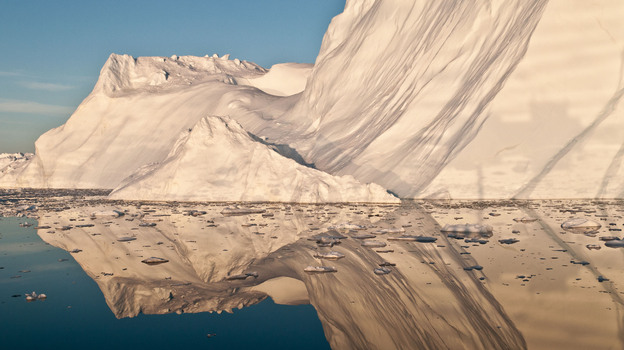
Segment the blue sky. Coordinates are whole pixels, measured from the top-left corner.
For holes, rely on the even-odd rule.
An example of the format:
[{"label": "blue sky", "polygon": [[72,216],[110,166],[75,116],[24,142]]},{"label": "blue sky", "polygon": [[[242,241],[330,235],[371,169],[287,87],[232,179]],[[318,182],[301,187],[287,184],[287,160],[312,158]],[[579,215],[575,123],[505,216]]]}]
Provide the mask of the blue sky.
[{"label": "blue sky", "polygon": [[246,59],[268,68],[273,64],[283,62],[314,62],[325,31],[332,17],[343,11],[345,0],[242,0],[232,1],[194,0],[158,1],[109,0],[103,1],[79,0],[0,0],[0,152],[34,152],[34,142],[40,134],[65,122],[80,102],[88,95],[96,81],[101,67],[111,53],[128,54],[135,56],[205,55],[230,53],[233,58]]}]

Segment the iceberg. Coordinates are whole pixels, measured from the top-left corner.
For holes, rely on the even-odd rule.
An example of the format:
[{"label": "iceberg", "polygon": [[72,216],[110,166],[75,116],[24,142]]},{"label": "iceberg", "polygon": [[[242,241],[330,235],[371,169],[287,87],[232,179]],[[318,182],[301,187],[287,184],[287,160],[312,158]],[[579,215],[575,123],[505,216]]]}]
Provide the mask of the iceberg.
[{"label": "iceberg", "polygon": [[[161,186],[148,196],[149,178],[169,176],[168,185],[188,191],[193,186],[205,194],[203,172],[219,167],[226,171],[238,166],[235,183],[225,176],[223,186],[209,180],[213,200],[359,201],[379,199],[362,189],[374,182],[402,198],[506,199],[545,198],[624,198],[624,111],[619,107],[624,93],[624,24],[621,20],[624,4],[616,0],[566,0],[439,2],[405,0],[371,1],[347,0],[344,11],[330,22],[315,64],[278,63],[267,70],[251,62],[217,55],[207,56],[136,57],[112,54],[103,67],[96,86],[65,124],[42,135],[35,144],[35,155],[15,159],[0,155],[0,187],[117,189],[114,195],[135,198],[139,195],[161,200],[190,200],[194,195],[174,194]],[[212,163],[213,168],[187,162],[201,151],[187,142],[216,118],[231,118],[257,143],[234,156],[234,163]],[[276,152],[260,157],[290,185],[306,182],[297,176],[317,179],[295,190],[278,189],[260,194],[275,179],[265,172],[252,177],[258,186],[246,186],[242,176],[258,166],[256,156],[241,154],[264,147]],[[291,164],[282,169],[284,156],[304,167]],[[338,176],[331,180],[311,170]],[[340,195],[325,193],[328,188]]]}]

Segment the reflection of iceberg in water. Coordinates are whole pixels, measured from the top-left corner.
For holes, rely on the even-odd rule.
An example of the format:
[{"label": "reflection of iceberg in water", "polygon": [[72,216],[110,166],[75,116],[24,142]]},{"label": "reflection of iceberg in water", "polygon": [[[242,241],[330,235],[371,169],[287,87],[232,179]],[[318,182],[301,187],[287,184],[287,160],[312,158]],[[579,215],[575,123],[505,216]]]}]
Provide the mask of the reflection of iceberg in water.
[{"label": "reflection of iceberg in water", "polygon": [[[206,205],[192,207],[199,210],[192,215],[180,205],[125,207],[126,215],[116,218],[89,218],[92,211],[106,208],[83,207],[45,215],[40,220],[40,226],[59,227],[73,225],[71,230],[39,230],[39,234],[45,241],[67,250],[82,249],[73,257],[98,284],[110,308],[117,317],[132,317],[140,313],[153,313],[222,311],[254,304],[270,296],[278,303],[293,304],[310,302],[316,309],[332,348],[526,348],[523,337],[506,314],[503,308],[477,278],[455,267],[466,265],[465,259],[440,232],[434,220],[422,210],[403,206],[304,206],[268,205],[265,213],[226,217],[220,214],[223,207]],[[347,223],[366,226],[368,232],[381,232],[373,239],[388,242],[382,253],[361,245],[362,240],[350,237],[355,231],[343,230],[330,232],[347,237],[332,247],[320,247],[309,237],[327,232],[329,226]],[[303,269],[309,265],[321,265],[328,262],[314,257],[317,252],[337,251],[346,257],[330,262],[339,272],[330,274],[308,274]],[[435,243],[388,241],[389,237],[406,234],[438,237]],[[396,264],[391,273],[381,276],[372,273],[384,260]],[[151,266],[140,261],[153,256],[168,259],[167,263]],[[119,237],[135,237],[137,240],[118,241]],[[405,227],[405,230],[379,230]],[[139,225],[151,221],[155,226]]]}]

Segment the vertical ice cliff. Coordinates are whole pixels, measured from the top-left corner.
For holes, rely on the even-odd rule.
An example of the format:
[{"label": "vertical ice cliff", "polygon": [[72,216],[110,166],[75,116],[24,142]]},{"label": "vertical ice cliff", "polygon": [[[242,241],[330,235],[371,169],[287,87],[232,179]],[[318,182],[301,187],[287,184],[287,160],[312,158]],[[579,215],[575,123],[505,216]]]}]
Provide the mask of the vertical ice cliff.
[{"label": "vertical ice cliff", "polygon": [[287,116],[294,119],[306,118],[302,140],[293,140],[298,150],[319,168],[337,174],[351,174],[362,181],[376,181],[405,197],[415,196],[476,135],[485,119],[484,111],[524,55],[532,34],[541,17],[547,1],[479,1],[475,2],[394,0],[390,1],[348,1],[344,13],[335,18],[328,30],[311,77],[301,99]]},{"label": "vertical ice cliff", "polygon": [[351,174],[360,180],[376,182],[405,197],[483,198],[620,197],[624,194],[623,166],[624,120],[618,106],[622,96],[622,63],[624,59],[624,26],[619,19],[624,13],[624,3],[616,1],[504,1],[442,2],[393,0],[389,1],[347,1],[345,12],[334,19],[327,32],[314,69],[303,96],[283,119],[300,121],[299,133],[288,139],[307,160],[319,168],[335,174]]}]

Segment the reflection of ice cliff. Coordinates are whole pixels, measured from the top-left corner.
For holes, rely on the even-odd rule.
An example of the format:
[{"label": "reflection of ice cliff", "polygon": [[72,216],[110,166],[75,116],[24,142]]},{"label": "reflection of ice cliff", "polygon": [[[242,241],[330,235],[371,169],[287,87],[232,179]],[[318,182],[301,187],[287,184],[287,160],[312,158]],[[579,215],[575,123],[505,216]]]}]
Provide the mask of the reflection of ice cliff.
[{"label": "reflection of ice cliff", "polygon": [[[86,207],[48,214],[40,219],[40,225],[49,225],[52,229],[41,229],[38,234],[48,242],[69,251],[81,249],[72,254],[86,272],[98,283],[110,308],[117,317],[132,317],[141,312],[152,313],[220,311],[257,303],[269,295],[279,302],[288,303],[310,302],[317,310],[332,348],[524,348],[525,344],[522,336],[487,289],[475,278],[447,265],[463,264],[447,247],[433,220],[421,211],[410,209],[406,211],[397,207],[286,206],[266,207],[267,213],[222,217],[220,206],[193,207],[198,212],[186,212],[182,207],[128,207],[125,215],[118,218],[89,218],[94,207]],[[337,226],[336,231],[327,231],[330,226],[346,222],[360,225],[369,232],[405,226],[416,235],[435,235],[441,244],[387,241],[394,253],[379,253],[362,245],[345,226]],[[309,237],[319,234],[344,235],[342,243],[329,248],[318,247]],[[331,274],[308,274],[302,270],[309,265],[337,266],[338,272]],[[346,258],[331,262],[314,258],[315,251],[340,251]],[[372,270],[386,259],[398,265],[389,275],[377,276]],[[166,258],[169,262],[151,266],[140,261],[151,256]],[[379,233],[376,239],[386,241],[389,236],[402,236],[401,230],[388,230],[392,233]],[[251,273],[246,279],[227,279],[242,273]],[[70,230],[54,229],[72,225]]]}]

